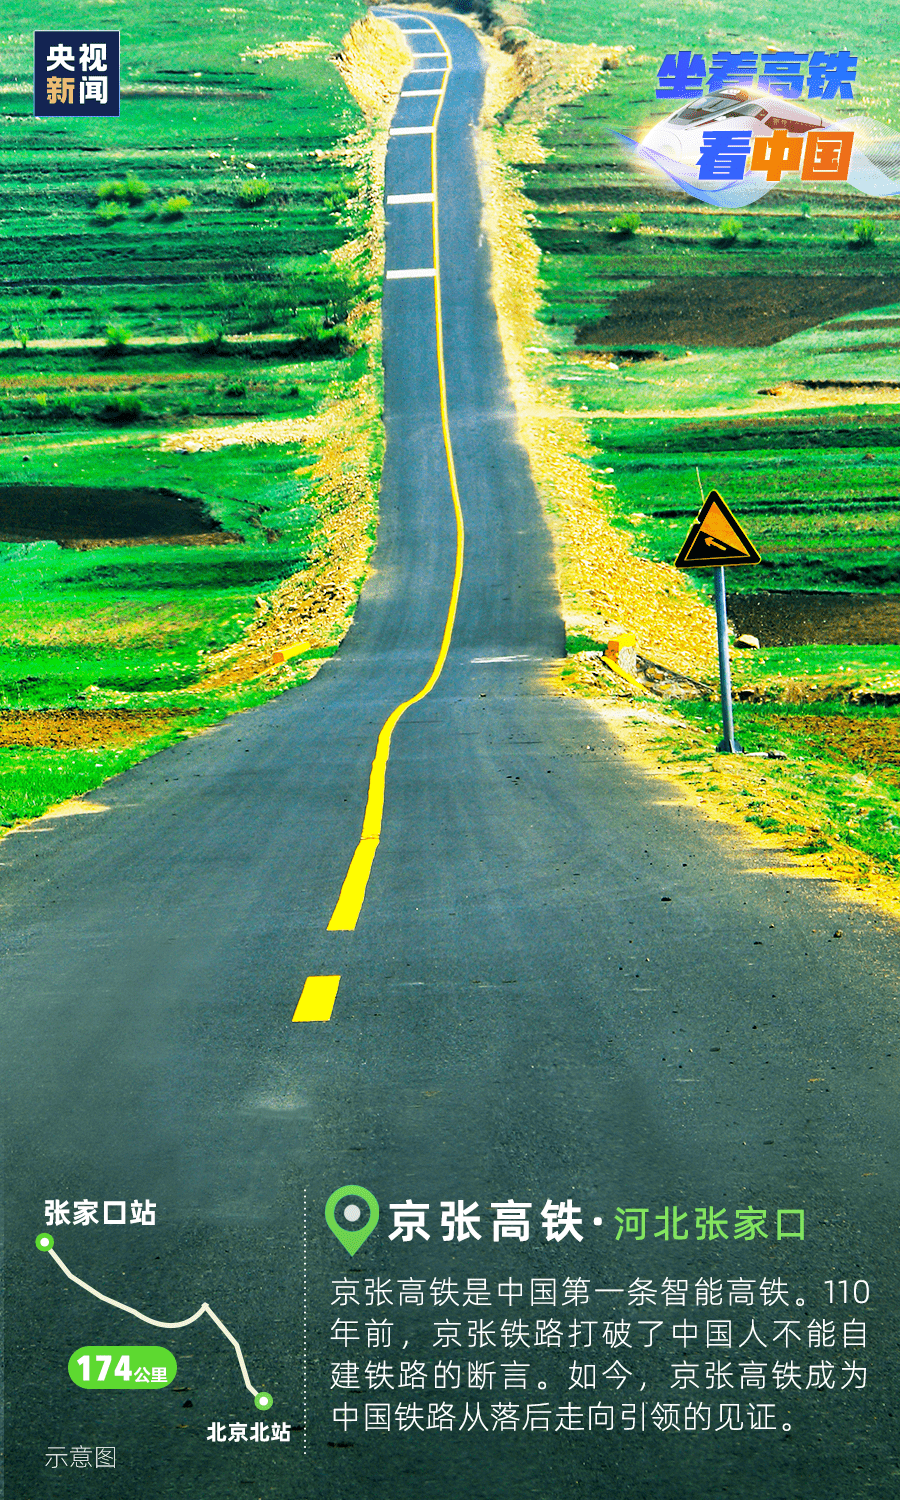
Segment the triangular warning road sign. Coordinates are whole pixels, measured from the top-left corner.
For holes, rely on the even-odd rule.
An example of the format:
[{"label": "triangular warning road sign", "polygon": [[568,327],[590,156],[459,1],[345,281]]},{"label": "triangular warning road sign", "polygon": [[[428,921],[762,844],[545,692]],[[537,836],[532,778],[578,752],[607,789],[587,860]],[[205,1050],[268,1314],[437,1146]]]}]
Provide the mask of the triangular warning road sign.
[{"label": "triangular warning road sign", "polygon": [[757,564],[762,559],[719,494],[714,489],[708,495],[696,520],[692,527],[675,563],[675,567],[684,568]]}]

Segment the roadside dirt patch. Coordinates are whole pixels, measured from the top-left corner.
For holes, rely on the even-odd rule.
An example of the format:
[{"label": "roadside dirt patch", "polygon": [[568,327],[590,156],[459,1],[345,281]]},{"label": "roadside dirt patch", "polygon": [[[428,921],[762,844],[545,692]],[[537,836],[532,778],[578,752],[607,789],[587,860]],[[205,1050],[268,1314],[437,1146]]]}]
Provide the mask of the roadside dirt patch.
[{"label": "roadside dirt patch", "polygon": [[900,595],[878,595],[839,592],[793,591],[787,592],[732,593],[728,601],[728,616],[737,636],[746,633],[757,636],[763,648],[807,644],[845,644],[849,645],[894,644],[900,641]]},{"label": "roadside dirt patch", "polygon": [[412,55],[397,29],[386,20],[368,16],[352,25],[334,62],[357,101],[370,119],[385,127],[387,112],[392,113],[403,77],[411,65]]},{"label": "roadside dirt patch", "polygon": [[[592,706],[616,734],[632,759],[705,817],[732,827],[748,846],[770,851],[772,871],[792,878],[829,880],[833,894],[847,900],[871,902],[900,919],[900,884],[867,856],[832,836],[822,841],[823,846],[810,851],[810,841],[822,838],[821,815],[826,809],[794,799],[794,781],[779,786],[772,777],[772,761],[710,754],[709,738],[683,727],[668,745],[659,736],[666,719],[661,715],[632,707],[624,708],[595,699]],[[708,753],[685,762],[672,756],[672,749],[680,743]],[[750,809],[780,825],[777,829],[748,822]],[[804,760],[805,770],[825,770],[828,761]]]},{"label": "roadside dirt patch", "polygon": [[[645,655],[693,677],[706,669],[715,652],[715,615],[677,569],[633,555],[630,537],[609,523],[606,503],[609,486],[601,482],[590,461],[590,448],[570,402],[559,388],[547,386],[544,366],[532,356],[542,353],[543,332],[537,317],[540,252],[528,231],[529,202],[518,188],[518,163],[525,159],[531,123],[509,125],[504,131],[484,130],[479,144],[485,228],[492,252],[493,288],[506,366],[518,416],[519,434],[545,505],[555,544],[557,569],[566,627],[603,642],[626,629],[634,632]],[[509,57],[490,41],[485,116],[490,121],[506,99],[517,97]],[[631,333],[614,342],[633,354]]]},{"label": "roadside dirt patch", "polygon": [[212,452],[231,446],[256,446],[260,444],[284,444],[294,441],[309,442],[311,432],[316,430],[317,418],[285,418],[281,419],[253,420],[207,427],[198,427],[167,434],[160,443],[160,450],[181,453]]},{"label": "roadside dirt patch", "polygon": [[[858,393],[890,395],[900,389],[900,382],[886,381],[868,381],[803,379],[794,381],[788,381],[773,387],[760,388],[758,394],[763,395],[785,397],[809,391],[831,393],[840,398]],[[839,352],[884,352],[883,346],[874,344],[866,346],[855,346],[854,350],[841,350],[821,351],[824,353]]]},{"label": "roadside dirt patch", "polygon": [[97,545],[186,544],[232,543],[242,540],[237,536],[223,531],[198,501],[186,498],[171,490],[100,488],[30,484],[0,485],[0,540],[11,542],[51,540],[83,551]]},{"label": "roadside dirt patch", "polygon": [[205,688],[227,687],[256,677],[274,668],[273,653],[300,645],[306,652],[336,644],[349,625],[371,551],[377,505],[370,443],[374,393],[370,376],[363,379],[352,397],[334,403],[315,418],[305,419],[298,435],[317,458],[294,472],[312,480],[321,518],[315,541],[319,557],[308,569],[282,582],[270,597],[257,599],[257,614],[240,642],[206,657]]},{"label": "roadside dirt patch", "polygon": [[0,748],[90,748],[146,738],[165,731],[174,719],[184,718],[197,710],[163,709],[142,713],[125,709],[87,710],[68,709],[48,711],[13,710],[0,713]]},{"label": "roadside dirt patch", "polygon": [[786,722],[783,718],[757,719],[758,723],[770,723],[776,732],[787,724],[791,732],[807,736],[811,753],[869,769],[878,768],[880,778],[896,785],[900,784],[900,720],[894,717],[873,719],[836,714],[793,716]]},{"label": "roadside dirt patch", "polygon": [[841,331],[858,331],[875,330],[882,331],[888,327],[900,328],[900,317],[885,316],[881,317],[854,319],[842,322],[840,326]]},{"label": "roadside dirt patch", "polygon": [[575,344],[612,348],[618,345],[671,344],[691,347],[747,348],[769,346],[803,330],[821,325],[845,314],[900,302],[900,275],[836,276],[765,276],[743,275],[728,277],[663,277],[644,288],[621,292],[604,318],[577,329]]},{"label": "roadside dirt patch", "polygon": [[320,51],[330,51],[329,43],[315,39],[303,41],[290,41],[268,44],[259,48],[249,50],[241,54],[242,61],[252,60],[261,61],[284,58],[295,61],[303,60],[307,55]]}]

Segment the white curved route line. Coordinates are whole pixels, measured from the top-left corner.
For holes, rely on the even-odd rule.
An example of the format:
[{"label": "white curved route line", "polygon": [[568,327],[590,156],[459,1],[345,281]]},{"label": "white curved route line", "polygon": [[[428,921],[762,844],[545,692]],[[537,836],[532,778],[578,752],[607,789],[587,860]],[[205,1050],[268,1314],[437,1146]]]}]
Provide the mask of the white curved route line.
[{"label": "white curved route line", "polygon": [[178,1322],[165,1322],[154,1319],[127,1305],[100,1292],[75,1275],[66,1265],[56,1251],[51,1247],[48,1252],[51,1257],[68,1279],[99,1300],[125,1312],[154,1327],[166,1329],[176,1329],[185,1327],[195,1322],[204,1315],[208,1315],[233,1346],[241,1371],[245,1386],[254,1398],[260,1394],[250,1381],[242,1351],[239,1343],[206,1302],[190,1317]]}]

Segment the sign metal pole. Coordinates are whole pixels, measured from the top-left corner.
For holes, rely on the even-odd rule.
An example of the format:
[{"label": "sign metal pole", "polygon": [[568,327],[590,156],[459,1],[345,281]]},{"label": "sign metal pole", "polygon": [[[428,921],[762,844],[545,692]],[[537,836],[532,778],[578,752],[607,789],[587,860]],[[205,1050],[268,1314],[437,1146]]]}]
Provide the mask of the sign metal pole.
[{"label": "sign metal pole", "polygon": [[724,566],[718,566],[714,572],[714,582],[721,706],[723,729],[723,740],[716,746],[719,753],[742,754],[742,748],[735,738],[734,731],[731,680],[728,641]]}]

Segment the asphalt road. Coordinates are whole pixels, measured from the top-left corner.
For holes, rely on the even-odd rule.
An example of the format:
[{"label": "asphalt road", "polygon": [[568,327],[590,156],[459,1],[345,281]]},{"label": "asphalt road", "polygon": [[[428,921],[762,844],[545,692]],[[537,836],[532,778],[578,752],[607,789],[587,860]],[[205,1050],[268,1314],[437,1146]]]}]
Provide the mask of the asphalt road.
[{"label": "asphalt road", "polygon": [[[0,844],[4,947],[8,1496],[249,1497],[473,1500],[614,1492],[624,1497],[888,1497],[897,1487],[897,926],[708,822],[665,783],[633,767],[594,712],[557,694],[548,667],[564,648],[548,535],[516,432],[492,308],[473,153],[484,60],[472,32],[456,18],[434,19],[453,59],[436,135],[445,403],[465,530],[465,560],[451,643],[437,684],[396,723],[387,767],[382,832],[355,929],[327,928],[360,833],[377,736],[394,707],[421,692],[439,656],[457,566],[457,527],[442,426],[433,277],[389,278],[384,303],[388,443],[376,564],[345,646],[311,684],[165,752],[102,788],[103,813],[40,820]],[[155,1224],[52,1223],[55,1253],[90,1287],[162,1321],[183,1321],[205,1300],[240,1343],[252,1385],[274,1397],[263,1427],[228,1340],[208,1319],[165,1334],[95,1299],[35,1248],[46,1201],[155,1204]],[[74,1350],[143,1344],[171,1348],[179,1374],[166,1390],[79,1391],[66,1372]],[[364,1187],[381,1205],[378,1226],[353,1257],[324,1223],[325,1200],[342,1186]],[[388,204],[388,269],[432,266],[430,205]],[[430,192],[430,135],[391,138],[387,194]],[[291,1021],[308,976],[341,976],[329,1022]],[[438,96],[401,98],[397,126],[428,124]],[[441,50],[419,13],[408,13],[415,53]],[[410,1229],[395,1233],[394,1204],[411,1205]],[[115,1470],[97,1468],[97,1448],[115,1447]]]}]

